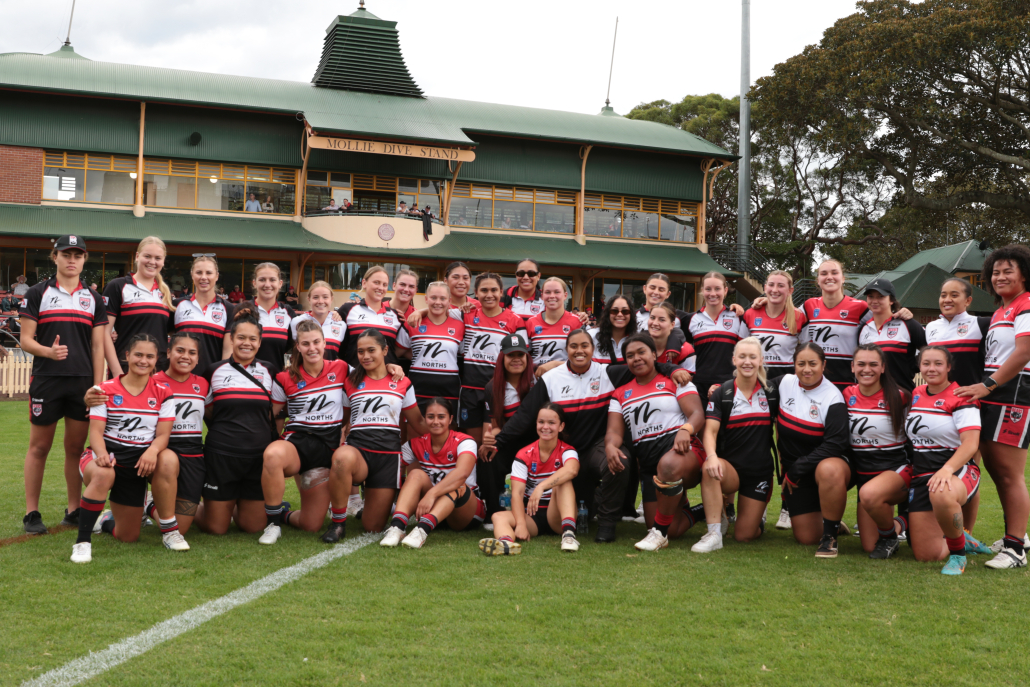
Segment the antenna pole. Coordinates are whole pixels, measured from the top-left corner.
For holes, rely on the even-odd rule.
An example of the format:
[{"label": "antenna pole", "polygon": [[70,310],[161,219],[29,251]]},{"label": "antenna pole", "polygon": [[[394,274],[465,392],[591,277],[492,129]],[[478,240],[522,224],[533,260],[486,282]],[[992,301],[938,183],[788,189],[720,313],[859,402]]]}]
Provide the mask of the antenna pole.
[{"label": "antenna pole", "polygon": [[70,45],[70,33],[72,25],[72,22],[74,14],[75,4],[75,0],[72,0],[72,6],[70,15],[69,22],[68,30],[65,43],[66,46]]},{"label": "antenna pole", "polygon": [[738,155],[740,156],[738,172],[738,215],[737,242],[742,264],[746,264],[748,246],[750,239],[750,197],[751,179],[750,156],[750,105],[747,96],[750,86],[750,0],[742,0],[740,99],[740,114]]},{"label": "antenna pole", "polygon": [[605,103],[606,107],[610,107],[610,100],[609,100],[614,58],[614,53],[617,39],[618,17],[616,17],[615,30],[613,40],[613,45],[608,86]]}]

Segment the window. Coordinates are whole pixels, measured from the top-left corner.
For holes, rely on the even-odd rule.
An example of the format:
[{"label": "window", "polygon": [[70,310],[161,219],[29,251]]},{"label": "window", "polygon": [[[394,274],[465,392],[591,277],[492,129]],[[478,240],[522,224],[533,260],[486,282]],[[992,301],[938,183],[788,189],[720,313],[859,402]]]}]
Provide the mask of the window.
[{"label": "window", "polygon": [[588,235],[683,242],[695,242],[698,211],[698,203],[630,197],[605,194],[586,193],[584,199],[584,233]]},{"label": "window", "polygon": [[354,204],[357,212],[364,214],[394,215],[401,202],[405,203],[407,209],[429,205],[434,214],[440,215],[442,207],[441,198],[446,188],[446,181],[334,172],[311,170],[307,174],[305,214],[315,214],[325,211],[331,198],[336,206],[341,208],[346,200]]},{"label": "window", "polygon": [[558,233],[575,233],[576,192],[484,185],[469,183],[459,183],[454,185],[454,194],[450,203],[449,223],[454,226],[525,230]]}]

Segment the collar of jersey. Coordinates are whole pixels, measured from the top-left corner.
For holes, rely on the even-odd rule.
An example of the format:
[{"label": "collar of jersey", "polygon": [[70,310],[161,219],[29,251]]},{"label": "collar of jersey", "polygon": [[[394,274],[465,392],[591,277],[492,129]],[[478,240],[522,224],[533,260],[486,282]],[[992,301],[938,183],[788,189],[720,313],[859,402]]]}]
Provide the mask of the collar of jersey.
[{"label": "collar of jersey", "polygon": [[952,381],[946,388],[939,392],[935,393],[931,393],[929,390],[929,384],[924,384],[926,395],[928,397],[933,397],[943,395],[954,387],[958,387],[958,382]]},{"label": "collar of jersey", "polygon": [[308,381],[314,381],[320,378],[325,375],[330,361],[323,360],[323,366],[321,371],[318,376],[313,376],[306,372],[303,363],[303,359],[298,369],[303,377]]},{"label": "collar of jersey", "polygon": [[129,373],[124,373],[115,378],[115,380],[118,386],[125,394],[134,398],[138,398],[143,395],[146,391],[147,387],[149,386],[149,382],[145,385],[143,390],[138,394],[133,394],[127,390],[121,379]]},{"label": "collar of jersey", "polygon": [[55,274],[55,276],[47,280],[48,287],[53,287],[71,295],[80,290],[86,288],[81,279],[75,289],[70,292],[64,290],[60,285]]},{"label": "collar of jersey", "polygon": [[[379,310],[374,312],[377,314],[382,314],[386,312],[389,308],[388,301],[385,300],[381,302],[381,306]],[[358,303],[367,309],[372,310],[363,297]]]},{"label": "collar of jersey", "polygon": [[568,372],[578,377],[581,377],[588,373],[593,367],[595,363],[591,360],[589,365],[587,371],[580,373],[575,372],[571,367],[571,361],[567,360],[566,365]]},{"label": "collar of jersey", "polygon": [[[750,404],[755,395],[762,387],[760,383],[756,380],[755,388],[753,390],[750,396],[745,397]],[[734,396],[739,390],[738,386],[735,377],[733,382],[734,392]],[[741,395],[743,396],[745,392],[740,391]]]},{"label": "collar of jersey", "polygon": [[200,309],[203,314],[207,314],[206,313],[207,308],[219,302],[220,298],[216,293],[213,300],[206,306],[200,306],[195,294],[190,295],[190,301],[196,305]]},{"label": "collar of jersey", "polygon": [[[130,274],[130,279],[134,285],[141,289],[145,290],[135,279],[134,274]],[[155,279],[153,284],[153,288],[149,289],[150,293],[158,289],[158,283],[156,279]]]}]

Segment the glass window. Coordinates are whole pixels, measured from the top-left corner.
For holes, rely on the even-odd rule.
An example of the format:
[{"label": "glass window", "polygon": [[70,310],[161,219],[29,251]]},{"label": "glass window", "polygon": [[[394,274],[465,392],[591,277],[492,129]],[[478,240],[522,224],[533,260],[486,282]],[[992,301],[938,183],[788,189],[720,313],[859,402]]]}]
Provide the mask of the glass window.
[{"label": "glass window", "polygon": [[[497,200],[494,204],[494,228],[533,230],[533,203]],[[542,208],[551,206],[539,206]]]},{"label": "glass window", "polygon": [[96,285],[96,288],[102,290],[104,284],[103,277],[103,266],[104,254],[99,252],[94,253],[90,253],[80,276],[81,281],[88,286]]},{"label": "glass window", "polygon": [[83,200],[84,197],[86,170],[48,167],[44,169],[43,189],[42,198],[48,200]]},{"label": "glass window", "polygon": [[459,198],[452,198],[449,214],[449,224],[457,226],[484,227],[490,227],[492,223],[492,201],[487,199]]},{"label": "glass window", "polygon": [[683,242],[695,242],[696,238],[696,226],[697,218],[693,216],[677,215],[670,215],[662,214],[660,218],[661,239],[665,240]]},{"label": "glass window", "polygon": [[104,262],[103,285],[112,280],[130,273],[131,268],[130,263],[131,257],[129,254],[115,253],[104,253]]},{"label": "glass window", "polygon": [[400,178],[399,181],[398,190],[402,193],[418,193],[419,189],[419,184],[417,179]]},{"label": "glass window", "polygon": [[329,201],[332,196],[328,186],[315,186],[307,185],[306,192],[305,213],[313,213],[320,212],[324,208],[329,205]]},{"label": "glass window", "polygon": [[349,188],[351,187],[351,175],[348,173],[339,173],[335,172],[331,174],[331,180],[330,185],[334,187]]},{"label": "glass window", "polygon": [[24,268],[25,252],[23,248],[6,248],[0,249],[0,289],[5,290],[9,290],[13,288],[18,276],[24,274]]},{"label": "glass window", "polygon": [[428,193],[438,195],[442,195],[445,191],[447,181],[425,180],[421,180],[420,185],[420,193]]},{"label": "glass window", "polygon": [[222,287],[227,295],[233,291],[237,286],[245,295],[245,297],[249,297],[252,291],[249,280],[245,281],[243,277],[243,261],[238,258],[227,258],[218,259],[219,278],[218,286]]},{"label": "glass window", "polygon": [[615,210],[595,208],[584,208],[584,233],[588,235],[612,237],[617,237],[621,235],[621,211]]},{"label": "glass window", "polygon": [[85,198],[86,202],[125,204],[134,204],[135,180],[128,172],[120,172],[91,170],[87,176]]},{"label": "glass window", "polygon": [[328,186],[329,172],[319,171],[309,171],[307,173],[307,183],[309,186],[314,185]]},{"label": "glass window", "polygon": [[329,280],[334,289],[351,290],[357,291],[361,289],[361,282],[367,270],[374,265],[380,264],[388,271],[391,288],[395,280],[397,272],[401,269],[410,269],[418,275],[417,293],[424,293],[429,283],[436,280],[437,273],[435,268],[429,267],[390,263],[362,262],[345,262],[337,264],[332,271],[335,272],[334,279]]},{"label": "glass window", "polygon": [[574,233],[575,225],[575,206],[545,205],[537,203],[535,227],[536,231],[560,233]]},{"label": "glass window", "polygon": [[228,180],[211,177],[200,181],[197,192],[199,209],[243,211],[245,204],[245,183],[241,180]]},{"label": "glass window", "polygon": [[[182,208],[192,209],[196,207],[196,179],[192,177],[185,177],[149,174],[145,174],[143,181],[143,203],[147,206]],[[201,205],[205,209],[225,209],[217,206]],[[204,186],[212,186],[206,182]]]},{"label": "glass window", "polygon": [[172,291],[174,297],[184,296],[192,292],[193,288],[192,284],[191,269],[194,258],[190,256],[168,255],[165,261],[165,265],[162,271],[163,276]]},{"label": "glass window", "polygon": [[250,181],[247,185],[247,194],[255,194],[258,201],[261,205],[262,212],[281,214],[293,214],[295,206],[295,186],[291,184],[282,184],[270,182],[257,183]]},{"label": "glass window", "polygon": [[695,302],[696,284],[692,282],[687,283],[675,282],[672,285],[669,300],[675,307],[688,312],[693,312],[695,309]]},{"label": "glass window", "polygon": [[654,213],[649,213],[638,211],[627,211],[623,213],[624,217],[623,228],[623,237],[630,238],[655,239],[659,239],[659,215]]},{"label": "glass window", "polygon": [[56,273],[56,266],[50,257],[51,249],[26,249],[26,272],[27,282],[30,286],[44,280],[48,279]]}]

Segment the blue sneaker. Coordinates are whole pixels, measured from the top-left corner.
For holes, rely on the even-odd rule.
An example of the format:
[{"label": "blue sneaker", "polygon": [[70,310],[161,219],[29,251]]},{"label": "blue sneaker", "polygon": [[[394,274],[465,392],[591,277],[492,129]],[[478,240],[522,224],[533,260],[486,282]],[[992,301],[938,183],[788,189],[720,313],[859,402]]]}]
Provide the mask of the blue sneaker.
[{"label": "blue sneaker", "polygon": [[941,571],[942,575],[959,575],[963,574],[966,564],[966,556],[950,555],[947,561]]},{"label": "blue sneaker", "polygon": [[990,548],[976,538],[967,530],[965,532],[965,547],[964,552],[968,554],[992,554],[993,552]]}]

